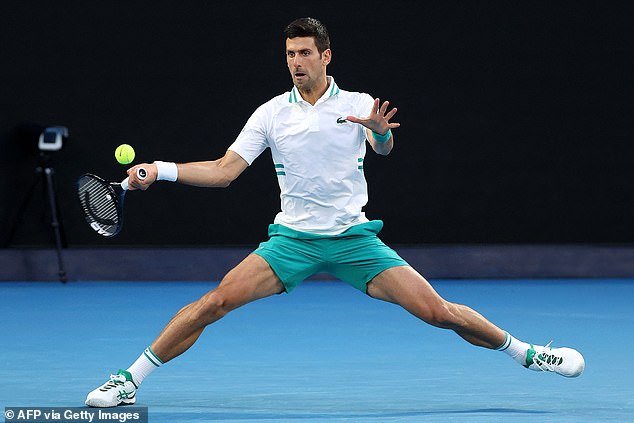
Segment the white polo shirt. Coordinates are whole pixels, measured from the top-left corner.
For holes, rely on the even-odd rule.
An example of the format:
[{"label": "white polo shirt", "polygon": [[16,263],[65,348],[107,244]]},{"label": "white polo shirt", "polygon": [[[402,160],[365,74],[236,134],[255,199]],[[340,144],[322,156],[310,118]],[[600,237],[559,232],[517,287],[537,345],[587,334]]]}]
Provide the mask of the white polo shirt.
[{"label": "white polo shirt", "polygon": [[367,94],[340,90],[333,78],[328,76],[329,87],[322,97],[313,105],[303,100],[295,86],[291,91],[275,97],[258,108],[248,120],[238,137],[229,149],[237,153],[250,165],[268,146],[271,150],[274,166],[281,192],[281,210],[273,222],[301,231],[329,235],[341,233],[353,225],[369,221],[362,210],[367,202],[367,186],[363,171],[363,162],[366,151],[366,140],[365,127],[345,120],[348,115],[363,117],[368,116],[373,105],[373,98]]}]

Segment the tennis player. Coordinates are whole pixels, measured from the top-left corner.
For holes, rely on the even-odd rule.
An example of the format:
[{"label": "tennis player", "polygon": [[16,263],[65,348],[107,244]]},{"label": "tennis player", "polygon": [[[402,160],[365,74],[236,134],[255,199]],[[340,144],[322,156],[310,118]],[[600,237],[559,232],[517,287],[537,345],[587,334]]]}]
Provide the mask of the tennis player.
[{"label": "tennis player", "polygon": [[[467,306],[449,302],[442,298],[426,280],[393,250],[377,238],[384,222],[367,218],[362,210],[368,199],[363,164],[367,144],[379,155],[388,155],[394,146],[394,131],[400,124],[391,121],[398,110],[366,94],[342,90],[326,70],[332,58],[328,31],[317,19],[303,18],[290,23],[285,30],[286,62],[294,85],[290,91],[275,97],[256,109],[224,156],[218,160],[180,164],[165,162],[138,165],[128,170],[130,189],[146,189],[157,180],[177,181],[183,184],[206,187],[228,187],[266,148],[270,148],[281,192],[281,210],[268,230],[269,238],[224,277],[217,288],[180,310],[130,367],[111,376],[106,383],[89,393],[85,402],[87,406],[106,407],[135,403],[137,389],[148,375],[192,346],[206,327],[231,311],[255,300],[284,292],[290,293],[305,279],[318,272],[328,272],[373,298],[395,303],[430,325],[452,330],[473,345],[505,352],[520,364],[532,370],[553,372],[568,377],[578,377],[586,367],[582,355],[574,349],[533,345],[518,340]],[[147,178],[141,181],[135,176],[138,166],[148,170]]]}]

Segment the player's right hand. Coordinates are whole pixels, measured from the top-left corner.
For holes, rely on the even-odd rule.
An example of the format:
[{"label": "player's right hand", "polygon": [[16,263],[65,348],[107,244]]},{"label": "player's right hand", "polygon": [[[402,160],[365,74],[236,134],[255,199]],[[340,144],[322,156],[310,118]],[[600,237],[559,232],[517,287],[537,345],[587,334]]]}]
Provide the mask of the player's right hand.
[{"label": "player's right hand", "polygon": [[[129,185],[129,190],[147,190],[152,183],[156,181],[158,174],[157,166],[154,164],[143,163],[134,166],[128,169],[127,172],[129,179],[128,181]],[[145,178],[141,178],[138,176],[144,172],[139,172],[139,169],[145,169]]]}]

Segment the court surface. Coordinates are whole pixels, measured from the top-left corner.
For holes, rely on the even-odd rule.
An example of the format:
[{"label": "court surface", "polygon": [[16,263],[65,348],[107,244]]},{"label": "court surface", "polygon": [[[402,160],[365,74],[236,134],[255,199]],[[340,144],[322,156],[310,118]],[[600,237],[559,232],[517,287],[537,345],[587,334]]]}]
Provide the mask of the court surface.
[{"label": "court surface", "polygon": [[[586,357],[586,372],[577,380],[525,370],[503,353],[472,347],[451,332],[427,326],[394,305],[370,299],[339,281],[307,281],[290,295],[275,296],[238,309],[207,329],[191,350],[156,371],[140,387],[137,405],[149,406],[150,422],[375,422],[621,422],[634,421],[634,280],[443,280],[431,282],[446,299],[467,304],[519,338],[529,342],[577,347]],[[0,282],[0,406],[82,406],[87,392],[105,382],[109,374],[132,363],[178,309],[216,285],[208,282],[88,282],[56,283]]]}]

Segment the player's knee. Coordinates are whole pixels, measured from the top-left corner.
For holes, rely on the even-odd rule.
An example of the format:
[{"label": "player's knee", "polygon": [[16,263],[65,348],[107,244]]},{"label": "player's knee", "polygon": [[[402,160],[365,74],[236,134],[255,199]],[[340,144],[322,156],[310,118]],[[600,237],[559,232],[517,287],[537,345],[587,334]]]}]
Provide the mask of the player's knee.
[{"label": "player's knee", "polygon": [[463,324],[462,320],[457,310],[455,305],[446,301],[443,301],[430,307],[426,317],[424,320],[428,323],[439,328],[451,329],[455,329],[459,327]]},{"label": "player's knee", "polygon": [[202,322],[209,324],[225,316],[231,309],[228,305],[228,302],[225,296],[221,292],[213,291],[198,300],[197,315],[197,319]]}]

